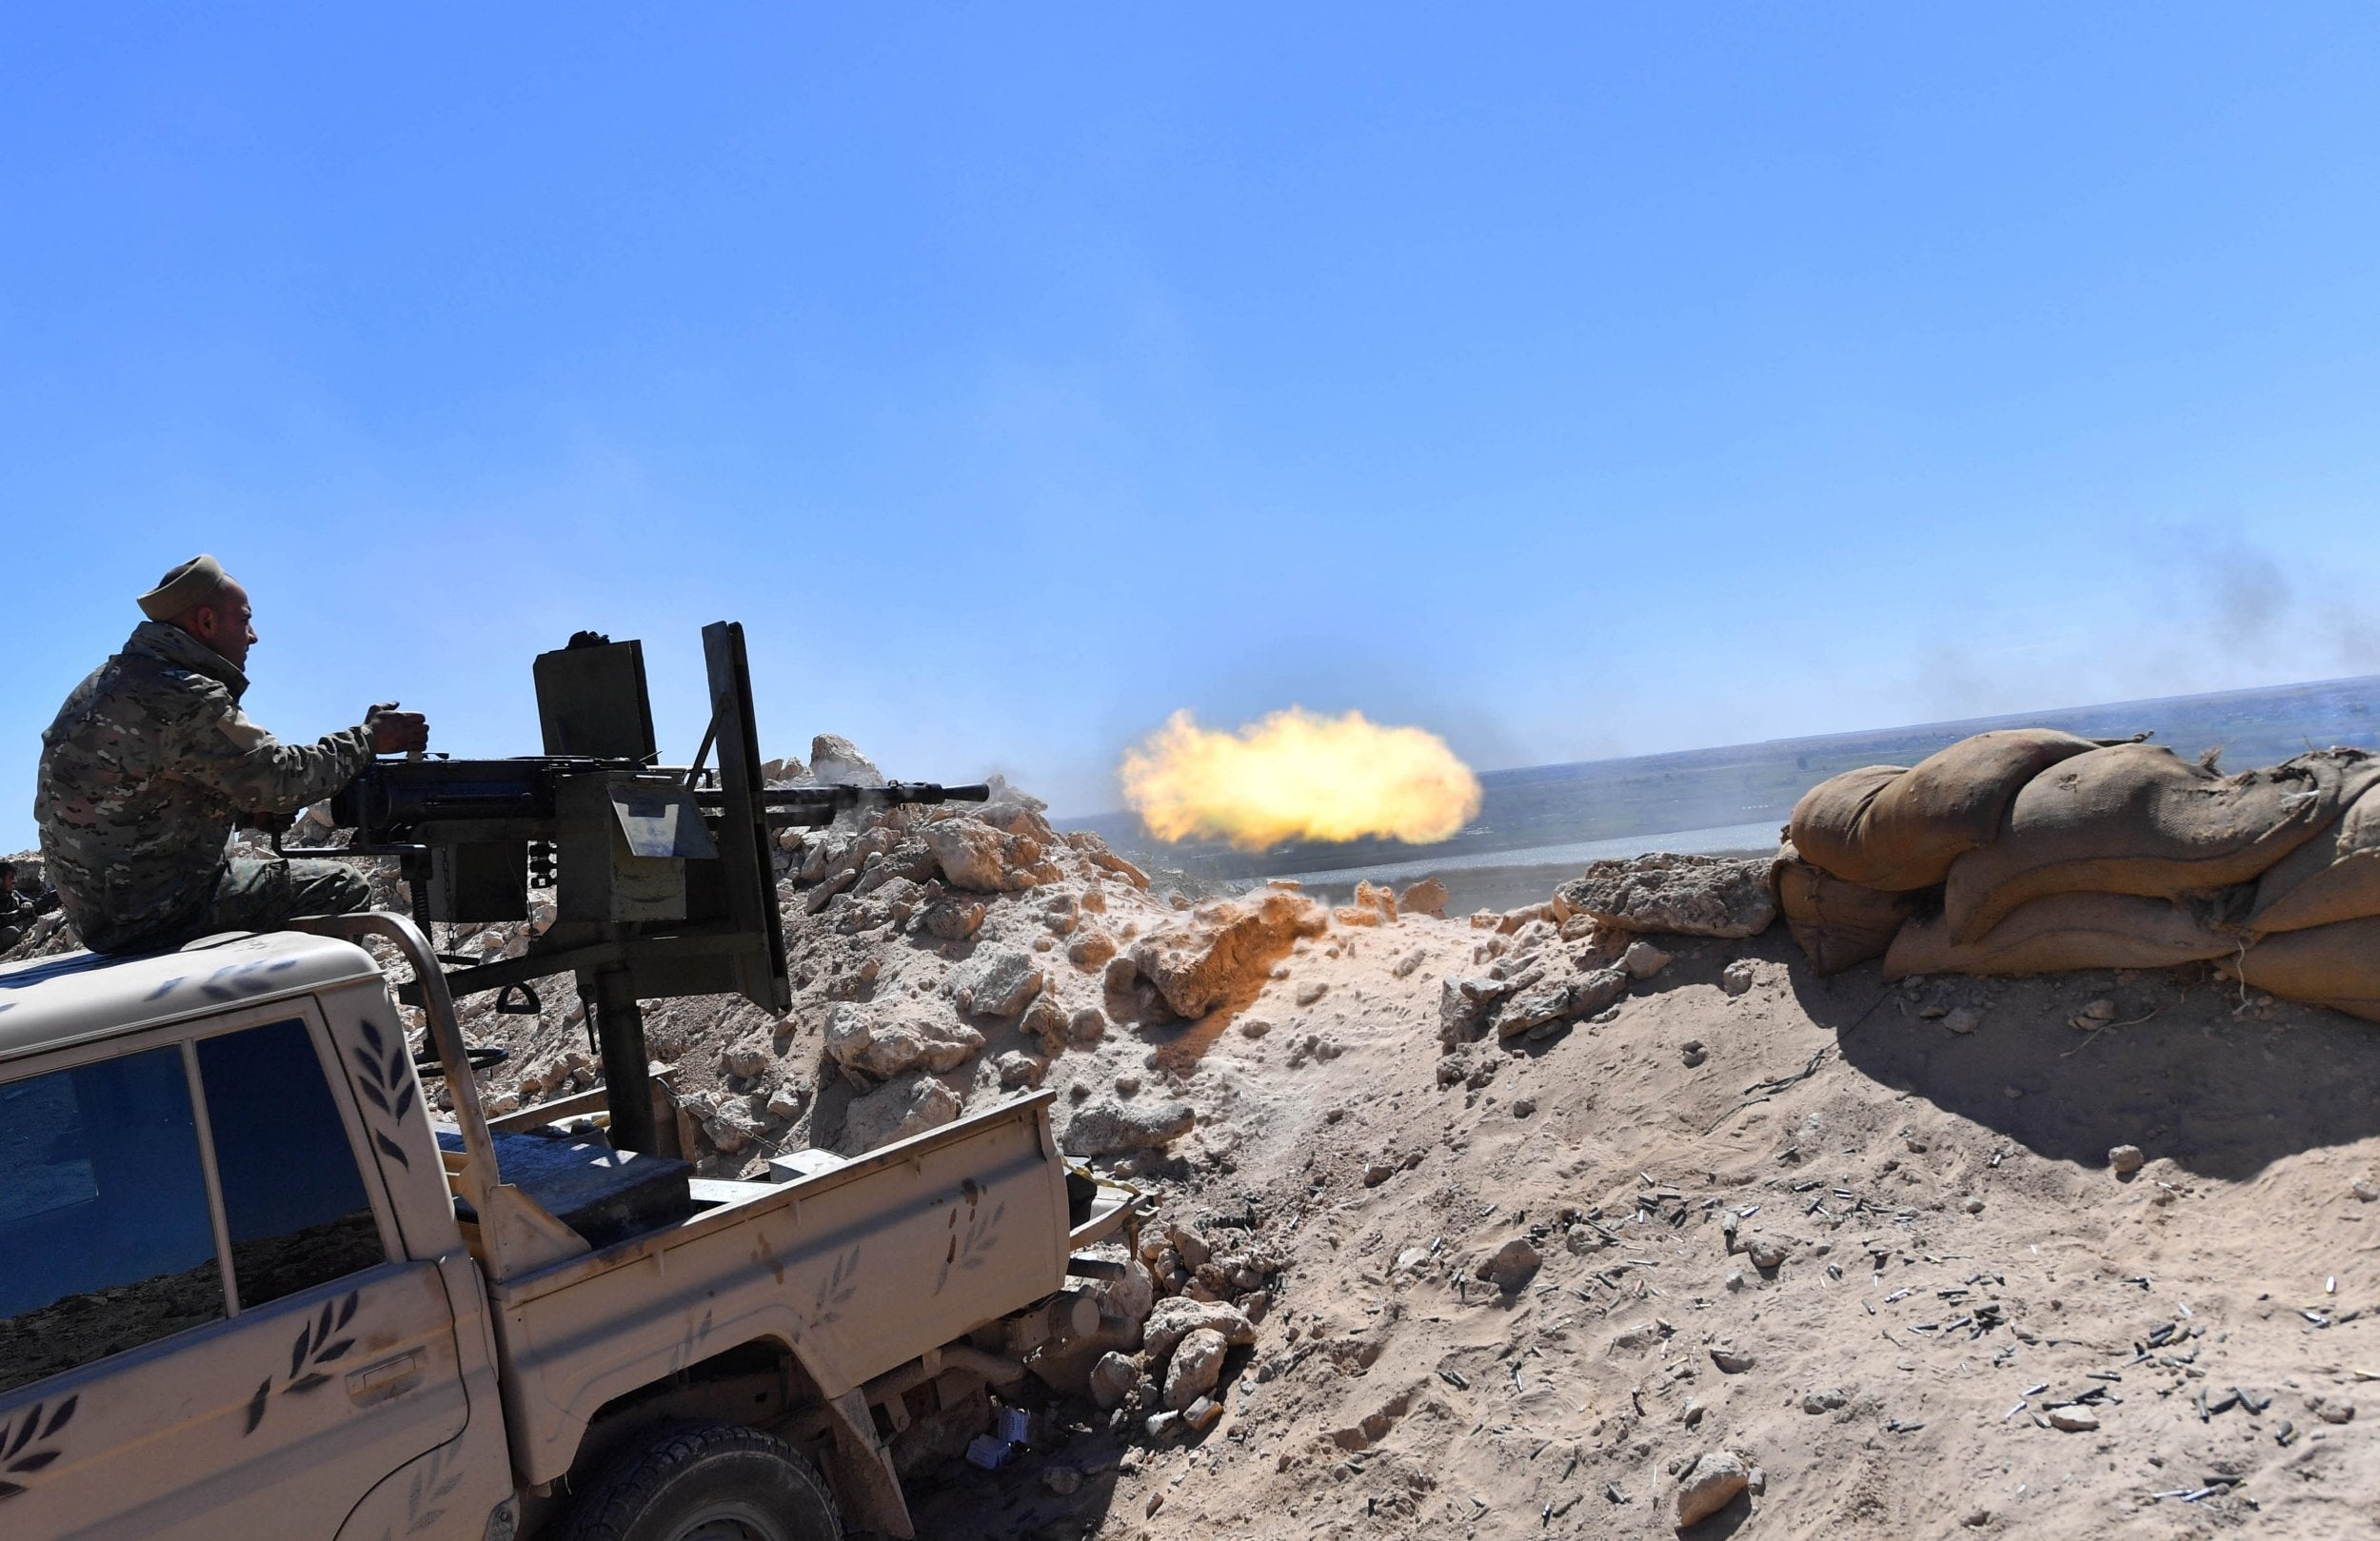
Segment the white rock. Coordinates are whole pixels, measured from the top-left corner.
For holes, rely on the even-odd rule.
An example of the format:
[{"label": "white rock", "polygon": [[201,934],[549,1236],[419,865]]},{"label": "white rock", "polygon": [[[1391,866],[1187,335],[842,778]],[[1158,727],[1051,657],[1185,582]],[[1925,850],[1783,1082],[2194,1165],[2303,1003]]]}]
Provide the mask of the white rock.
[{"label": "white rock", "polygon": [[921,1072],[910,1072],[852,1101],[845,1111],[841,1148],[846,1155],[858,1155],[954,1120],[962,1108],[959,1096],[940,1081]]},{"label": "white rock", "polygon": [[1748,1488],[1749,1471],[1746,1463],[1732,1452],[1718,1451],[1704,1454],[1681,1474],[1675,1501],[1675,1527],[1682,1531],[1719,1511]]},{"label": "white rock", "polygon": [[1090,1389],[1093,1402],[1103,1411],[1111,1411],[1121,1404],[1140,1380],[1140,1370],[1135,1361],[1121,1353],[1110,1352],[1101,1357],[1090,1372]]},{"label": "white rock", "polygon": [[829,1014],[824,1032],[824,1049],[840,1065],[881,1079],[919,1069],[940,1072],[956,1068],[984,1048],[983,1035],[962,1023],[920,1013],[886,1018],[870,1006],[845,1001],[835,1006]]},{"label": "white rock", "polygon": [[1620,966],[1634,978],[1640,980],[1650,978],[1657,975],[1673,961],[1673,955],[1642,938],[1630,943],[1620,959]]},{"label": "white rock", "polygon": [[1211,1328],[1197,1328],[1182,1336],[1166,1368],[1163,1389],[1164,1405],[1169,1409],[1180,1412],[1214,1389],[1219,1380],[1228,1345],[1222,1334]]}]

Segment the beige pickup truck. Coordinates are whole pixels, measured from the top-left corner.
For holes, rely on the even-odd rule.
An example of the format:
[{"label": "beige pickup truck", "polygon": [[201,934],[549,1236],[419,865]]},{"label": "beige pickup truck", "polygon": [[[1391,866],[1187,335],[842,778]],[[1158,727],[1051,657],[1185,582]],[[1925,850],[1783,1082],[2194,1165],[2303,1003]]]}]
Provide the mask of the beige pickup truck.
[{"label": "beige pickup truck", "polygon": [[[445,983],[418,932],[403,918],[369,915],[324,924],[345,936],[289,933],[212,938],[173,954],[110,962],[77,954],[0,969],[0,1537],[348,1541],[830,1541],[846,1531],[913,1534],[899,1477],[908,1460],[945,1456],[990,1422],[989,1389],[1021,1380],[1024,1355],[1098,1327],[1097,1300],[1069,1276],[1075,1252],[1135,1222],[1132,1195],[1067,1172],[1051,1135],[1047,1094],[1028,1096],[851,1160],[811,1152],[779,1184],[704,1181],[669,1156],[614,1153],[599,1135],[559,1133],[555,1117],[590,1112],[585,1097],[489,1121],[480,1110]],[[424,983],[427,1074],[446,1076],[452,1122],[435,1118],[382,971],[357,939],[372,931],[395,944]]]}]

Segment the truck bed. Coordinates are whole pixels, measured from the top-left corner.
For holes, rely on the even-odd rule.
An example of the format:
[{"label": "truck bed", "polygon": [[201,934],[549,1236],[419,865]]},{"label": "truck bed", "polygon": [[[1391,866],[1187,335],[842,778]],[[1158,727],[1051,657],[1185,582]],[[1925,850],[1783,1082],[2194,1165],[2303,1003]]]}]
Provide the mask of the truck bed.
[{"label": "truck bed", "polygon": [[1065,1169],[1051,1132],[1046,1091],[961,1120],[796,1181],[774,1185],[704,1185],[705,1199],[725,1190],[735,1195],[684,1218],[488,1287],[517,1474],[526,1485],[549,1481],[565,1471],[587,1424],[606,1402],[742,1344],[769,1339],[789,1348],[823,1395],[831,1397],[1060,1290],[1071,1245],[1117,1217],[1118,1200],[1086,1225],[1070,1225]]}]

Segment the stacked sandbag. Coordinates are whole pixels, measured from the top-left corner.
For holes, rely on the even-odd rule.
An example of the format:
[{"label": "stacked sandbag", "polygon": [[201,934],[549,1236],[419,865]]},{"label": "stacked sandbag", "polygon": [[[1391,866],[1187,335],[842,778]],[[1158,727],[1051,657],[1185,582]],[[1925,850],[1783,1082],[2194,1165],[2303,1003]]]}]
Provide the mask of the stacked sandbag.
[{"label": "stacked sandbag", "polygon": [[2259,934],[2291,932],[2380,915],[2380,786],[2370,786],[2358,795],[2330,830],[2304,843],[2265,871],[2254,886],[2251,904],[2241,922],[2245,929]]},{"label": "stacked sandbag", "polygon": [[1831,974],[1880,956],[1886,979],[1941,973],[2005,975],[2217,962],[2225,973],[2272,994],[2380,1019],[2380,759],[2357,749],[2326,749],[2234,776],[2144,741],[2098,742],[2050,730],[2013,730],[1972,737],[1910,768],[1871,765],[1814,786],[1797,803],[1772,874],[1781,910],[1817,973]]},{"label": "stacked sandbag", "polygon": [[1920,901],[1917,894],[1885,891],[1843,881],[1802,858],[1790,840],[1781,849],[1771,873],[1779,908],[1795,941],[1810,958],[1815,972],[1824,978],[1885,955]]},{"label": "stacked sandbag", "polygon": [[2053,765],[2100,748],[2098,741],[2052,729],[2012,729],[1977,734],[1921,761],[1915,767],[1872,766],[1843,773],[1813,788],[1794,808],[1787,836],[1804,859],[1842,881],[1887,892],[1915,892],[1942,883],[1955,859],[1996,839],[2012,802],[2033,780]]},{"label": "stacked sandbag", "polygon": [[2345,808],[2380,778],[2380,761],[2354,750],[2320,751],[2232,777],[2152,744],[2128,742],[2075,757],[2028,783],[2012,803],[2003,834],[1952,864],[1943,903],[1954,941],[1976,941],[2024,903],[2053,894],[2099,893],[2172,899],[2249,882],[2336,823]]},{"label": "stacked sandbag", "polygon": [[2100,742],[2049,728],[1991,731],[1966,739],[1909,767],[1879,765],[1846,771],[1810,789],[1793,810],[1784,845],[1773,870],[1781,908],[1798,943],[1823,977],[1882,956],[1911,916],[1937,910],[1940,887],[1957,858],[1991,841],[2000,831],[2011,804],[2027,783],[2050,767],[2100,747]]},{"label": "stacked sandbag", "polygon": [[2380,1022],[2380,915],[2361,917],[2264,937],[2222,971],[2245,983],[2283,998],[2329,1007]]},{"label": "stacked sandbag", "polygon": [[2021,905],[1974,941],[1958,941],[1945,915],[1900,928],[1884,958],[1883,975],[1887,980],[1930,974],[2013,975],[2112,968],[2160,968],[2236,955],[2241,939],[2211,919],[2202,905],[2117,894],[2070,893],[2051,895]]}]

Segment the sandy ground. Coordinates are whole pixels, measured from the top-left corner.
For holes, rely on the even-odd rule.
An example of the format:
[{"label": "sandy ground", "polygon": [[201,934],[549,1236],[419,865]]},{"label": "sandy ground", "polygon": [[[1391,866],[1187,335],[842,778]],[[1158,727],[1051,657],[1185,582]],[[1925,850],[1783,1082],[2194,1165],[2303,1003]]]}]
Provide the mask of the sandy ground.
[{"label": "sandy ground", "polygon": [[[2374,1533],[2380,1481],[2370,1425],[2380,1413],[2380,1214],[2351,1185],[2380,1173],[2380,1037],[2369,1024],[2290,1004],[2250,1004],[2199,972],[1882,985],[1874,965],[1816,981],[1780,929],[1751,943],[1676,941],[1676,960],[1603,1017],[1515,1051],[1472,1045],[1462,1078],[1442,1085],[1435,1007],[1442,974],[1472,971],[1480,931],[1412,918],[1309,944],[1250,1007],[1153,1039],[1149,1057],[1219,1141],[1158,1189],[1169,1215],[1215,1233],[1249,1226],[1292,1257],[1258,1345],[1235,1353],[1223,1422],[1188,1444],[1121,1438],[1089,1408],[1055,1406],[1043,1445],[996,1475],[958,1468],[917,1483],[923,1536],[972,1537],[1589,1536],[1671,1533],[1676,1466],[1721,1448],[1758,1467],[1766,1482],[1691,1533],[1825,1537],[2006,1534],[2361,1536]],[[1543,1264],[1515,1292],[1475,1282],[1486,1258],[1514,1236],[1535,1237]],[[2069,1020],[2098,997],[2117,1003],[2116,1025],[2086,1034]],[[1768,1270],[1730,1246],[1731,1214],[1739,1248],[1762,1237],[1786,1255]],[[1718,975],[1734,958],[1752,958],[1755,982],[1731,998]],[[2134,1143],[2150,1159],[2129,1178],[2110,1171],[2110,1147]],[[1088,1477],[1066,1497],[1048,1491],[1050,1467]]]}]

